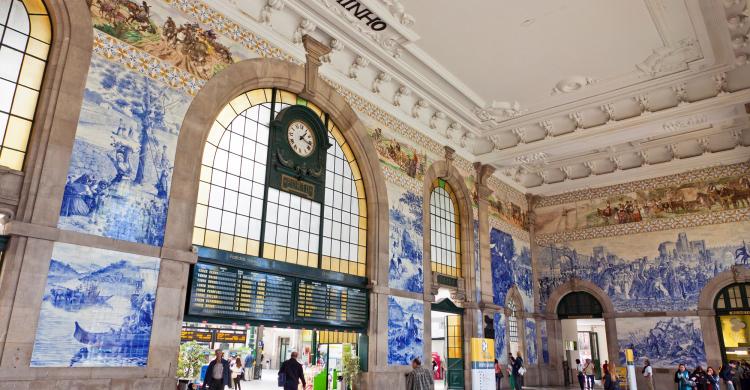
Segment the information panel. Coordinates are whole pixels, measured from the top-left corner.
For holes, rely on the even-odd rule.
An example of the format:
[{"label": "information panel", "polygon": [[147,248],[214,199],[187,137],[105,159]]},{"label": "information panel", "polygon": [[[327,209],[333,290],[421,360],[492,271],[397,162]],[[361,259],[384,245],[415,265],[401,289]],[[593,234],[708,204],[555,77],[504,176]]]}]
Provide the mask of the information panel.
[{"label": "information panel", "polygon": [[299,319],[314,322],[343,326],[364,327],[368,319],[366,290],[318,282],[299,280],[296,314]]},{"label": "information panel", "polygon": [[294,283],[293,278],[250,271],[236,268],[203,263],[197,263],[194,269],[191,297],[188,314],[202,316],[223,317],[243,319],[253,319],[269,321],[290,321],[292,317],[292,303]]}]

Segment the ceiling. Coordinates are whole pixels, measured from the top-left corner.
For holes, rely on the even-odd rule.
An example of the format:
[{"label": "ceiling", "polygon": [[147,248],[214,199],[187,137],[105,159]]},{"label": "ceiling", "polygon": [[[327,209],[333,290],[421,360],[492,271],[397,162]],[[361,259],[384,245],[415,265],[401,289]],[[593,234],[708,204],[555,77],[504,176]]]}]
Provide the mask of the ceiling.
[{"label": "ceiling", "polygon": [[566,89],[556,87],[561,80],[578,79],[592,83],[629,74],[637,70],[635,65],[645,60],[657,48],[664,44],[645,2],[635,0],[497,1],[475,0],[405,0],[404,5],[417,21],[412,28],[421,36],[413,45],[437,62],[436,66],[444,68],[454,78],[466,85],[465,92],[468,96],[477,95],[477,105],[484,106],[495,101],[518,102],[521,108],[533,107]]},{"label": "ceiling", "polygon": [[358,0],[359,5],[387,23],[387,28],[376,32],[341,4],[353,4],[356,0],[268,0],[264,2],[213,0],[208,3],[270,39],[275,44],[302,61],[305,57],[300,37],[307,33],[334,49],[320,69],[327,78],[352,90],[441,145],[451,146],[465,159],[495,166],[498,178],[522,192],[545,195],[663,175],[719,164],[728,164],[750,160],[750,128],[746,103],[750,102],[750,9],[747,0],[534,0],[530,1],[442,0]]}]

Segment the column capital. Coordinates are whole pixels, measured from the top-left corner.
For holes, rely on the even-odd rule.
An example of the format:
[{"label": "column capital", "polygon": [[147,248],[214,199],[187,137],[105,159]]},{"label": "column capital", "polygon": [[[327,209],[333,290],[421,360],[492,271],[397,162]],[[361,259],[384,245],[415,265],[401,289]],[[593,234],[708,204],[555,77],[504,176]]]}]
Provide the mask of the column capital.
[{"label": "column capital", "polygon": [[316,87],[318,76],[318,69],[322,62],[321,57],[331,52],[331,48],[313,38],[312,36],[305,34],[302,38],[302,42],[306,52],[305,75],[305,81],[304,94],[309,97],[315,96]]}]

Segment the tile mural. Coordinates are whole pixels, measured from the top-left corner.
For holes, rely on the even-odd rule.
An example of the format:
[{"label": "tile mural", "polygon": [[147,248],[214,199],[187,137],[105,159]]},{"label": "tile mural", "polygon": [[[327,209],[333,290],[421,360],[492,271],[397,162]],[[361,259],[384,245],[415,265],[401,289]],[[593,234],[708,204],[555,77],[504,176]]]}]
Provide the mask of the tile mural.
[{"label": "tile mural", "polygon": [[544,310],[548,299],[554,289],[572,278],[576,278],[592,282],[610,296],[616,311],[653,311],[696,310],[700,291],[712,277],[736,264],[747,264],[750,260],[750,222],[741,222],[674,230],[661,231],[570,242],[566,245],[539,245],[538,263],[540,310]]},{"label": "tile mural", "polygon": [[591,199],[583,199],[572,203],[536,208],[536,233],[543,234],[578,229],[637,222],[653,219],[670,218],[686,215],[750,207],[750,175],[739,175],[716,179],[709,179],[665,187],[637,190],[607,197]]},{"label": "tile mural", "polygon": [[413,299],[390,296],[388,298],[388,365],[409,365],[414,358],[418,358],[422,359],[424,352],[424,302]]},{"label": "tile mural", "polygon": [[547,330],[547,322],[543,320],[539,322],[539,329],[541,341],[542,363],[547,364],[550,362],[549,357],[549,342]]},{"label": "tile mural", "polygon": [[[617,325],[618,341],[621,352],[630,347],[633,349],[636,357],[636,365],[641,366],[645,358],[649,359],[653,367],[674,369],[681,362],[691,369],[699,365],[706,367],[706,358],[699,317],[648,317],[646,318],[617,318]],[[624,355],[621,353],[621,364],[624,364]]]},{"label": "tile mural", "polygon": [[526,337],[525,341],[526,345],[526,356],[525,363],[531,365],[538,364],[538,354],[536,342],[537,329],[535,320],[531,319],[525,319]]},{"label": "tile mural", "polygon": [[42,303],[31,360],[31,367],[107,367],[146,366],[152,327],[157,284],[160,265],[158,258],[148,257],[57,242],[54,247]]},{"label": "tile mural", "polygon": [[129,71],[121,65],[93,55],[87,81],[82,108],[71,158],[67,182],[65,186],[58,227],[65,229],[117,239],[160,246],[163,241],[176,145],[181,123],[190,102],[190,98],[140,74]]},{"label": "tile mural", "polygon": [[389,287],[419,293],[423,292],[424,286],[423,263],[423,211],[422,196],[401,189],[387,183],[390,207],[389,212],[390,221],[389,226],[390,255],[389,270]]},{"label": "tile mural", "polygon": [[431,164],[425,153],[419,152],[416,148],[407,145],[397,140],[388,138],[380,127],[376,127],[370,134],[381,163],[399,171],[414,179],[423,180],[426,168]]},{"label": "tile mural", "polygon": [[498,229],[492,228],[490,232],[490,246],[493,294],[493,303],[505,307],[507,293],[513,285],[517,286],[523,300],[523,307],[528,312],[533,312],[533,301],[531,255],[528,243],[520,240]]},{"label": "tile mural", "polygon": [[506,318],[505,313],[501,312],[499,313],[495,313],[494,318],[495,344],[495,356],[500,363],[504,365],[508,363],[507,357],[508,351],[508,347],[506,341]]},{"label": "tile mural", "polygon": [[90,10],[94,28],[105,33],[178,68],[188,72],[199,78],[206,80],[233,63],[248,58],[248,51],[242,44],[218,34],[216,30],[206,25],[186,18],[183,14],[161,1],[100,1],[91,3]]}]

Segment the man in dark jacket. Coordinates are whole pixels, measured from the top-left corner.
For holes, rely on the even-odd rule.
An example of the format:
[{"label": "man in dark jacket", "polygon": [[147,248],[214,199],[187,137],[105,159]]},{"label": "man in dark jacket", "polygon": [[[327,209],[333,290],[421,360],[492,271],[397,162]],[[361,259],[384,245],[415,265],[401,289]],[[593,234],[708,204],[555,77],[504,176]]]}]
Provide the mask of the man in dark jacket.
[{"label": "man in dark jacket", "polygon": [[523,366],[523,361],[520,350],[519,352],[518,350],[517,355],[512,364],[512,374],[514,379],[516,390],[521,390],[523,383],[523,375],[520,371]]},{"label": "man in dark jacket", "polygon": [[306,387],[306,383],[302,365],[297,361],[298,353],[293,351],[291,354],[291,358],[284,362],[282,364],[279,371],[279,376],[283,373],[285,377],[284,390],[298,390],[300,380],[304,388]]},{"label": "man in dark jacket", "polygon": [[231,381],[230,366],[228,361],[223,358],[223,352],[220,348],[215,351],[215,359],[210,362],[206,374],[205,382],[207,386],[207,389],[214,390],[224,390],[224,386],[229,386]]}]

